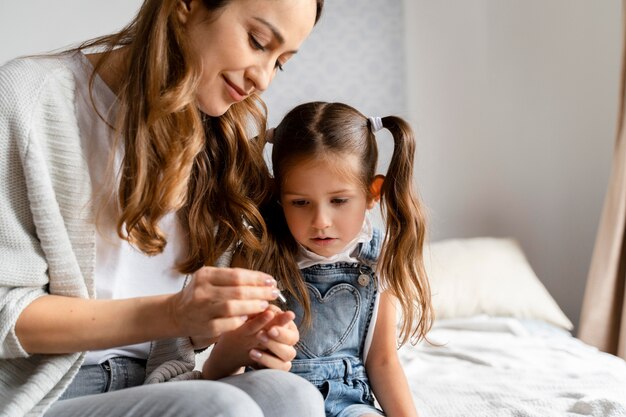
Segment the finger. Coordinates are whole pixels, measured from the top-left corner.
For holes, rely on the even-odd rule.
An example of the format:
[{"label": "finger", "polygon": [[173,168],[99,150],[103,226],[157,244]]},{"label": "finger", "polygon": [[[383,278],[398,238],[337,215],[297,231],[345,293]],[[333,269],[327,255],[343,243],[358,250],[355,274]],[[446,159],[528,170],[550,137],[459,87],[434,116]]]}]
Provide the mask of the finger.
[{"label": "finger", "polygon": [[260,271],[251,270],[240,268],[225,268],[207,267],[209,266],[201,268],[195,275],[200,279],[209,281],[212,285],[219,286],[261,286],[276,287],[276,281],[269,275]]},{"label": "finger", "polygon": [[271,316],[270,320],[273,319],[275,315],[271,309],[271,304],[270,304],[267,309],[260,313],[253,315],[249,315],[249,320],[252,320],[263,315]]},{"label": "finger", "polygon": [[273,340],[279,343],[284,344],[291,346],[295,345],[299,339],[299,333],[297,327],[280,327],[275,326],[264,329],[264,333],[268,338]]},{"label": "finger", "polygon": [[252,335],[257,333],[265,327],[274,317],[274,313],[268,309],[267,309],[262,312],[249,319],[242,328],[243,333],[247,335]]},{"label": "finger", "polygon": [[196,300],[210,302],[230,300],[260,300],[271,301],[276,299],[278,295],[278,290],[273,287],[238,286],[214,286],[207,283],[195,285],[192,289],[186,288],[182,290],[185,291]]},{"label": "finger", "polygon": [[207,317],[216,318],[222,318],[246,316],[246,317],[264,312],[270,304],[266,301],[262,300],[228,300],[224,301],[219,301],[211,303],[205,311],[207,312]]},{"label": "finger", "polygon": [[[270,332],[270,336],[274,337],[278,337],[280,333],[280,327],[294,332],[297,341],[299,337],[297,326],[293,320],[295,318],[295,314],[292,312],[285,312],[279,314],[270,322],[265,326],[264,330]],[[273,329],[275,326],[277,329]]]},{"label": "finger", "polygon": [[267,352],[262,352],[256,349],[252,349],[249,354],[250,358],[256,362],[259,366],[267,368],[288,371],[291,369],[291,361],[283,361],[275,357],[271,354]]},{"label": "finger", "polygon": [[278,327],[286,326],[293,322],[295,318],[295,314],[294,313],[290,311],[285,311],[287,312],[281,312],[277,314],[276,315],[274,319],[270,324],[270,326],[280,326]]},{"label": "finger", "polygon": [[[279,327],[295,328],[296,326],[294,322],[295,314],[292,312],[282,312],[276,314],[274,319],[265,326],[265,330],[268,330],[272,327],[278,326]],[[270,305],[270,310],[274,305]]]},{"label": "finger", "polygon": [[270,307],[270,309],[274,312],[278,314],[278,313],[282,313],[284,311],[281,308],[276,305],[272,304]]},{"label": "finger", "polygon": [[267,301],[275,300],[278,296],[278,290],[273,287],[247,286],[213,286],[209,291],[213,293],[213,298],[225,300],[231,299],[242,300],[250,300],[254,299],[261,300],[269,300]]},{"label": "finger", "polygon": [[232,331],[238,328],[245,323],[246,317],[228,317],[226,318],[220,318],[211,320],[205,327],[205,332],[198,332],[198,337],[206,337],[210,338],[219,337],[221,334]]},{"label": "finger", "polygon": [[278,342],[275,340],[268,337],[264,332],[260,332],[258,339],[264,349],[258,349],[262,351],[264,350],[270,352],[274,356],[283,361],[286,362],[293,360],[296,356],[296,352],[295,348],[291,345],[286,344]]}]

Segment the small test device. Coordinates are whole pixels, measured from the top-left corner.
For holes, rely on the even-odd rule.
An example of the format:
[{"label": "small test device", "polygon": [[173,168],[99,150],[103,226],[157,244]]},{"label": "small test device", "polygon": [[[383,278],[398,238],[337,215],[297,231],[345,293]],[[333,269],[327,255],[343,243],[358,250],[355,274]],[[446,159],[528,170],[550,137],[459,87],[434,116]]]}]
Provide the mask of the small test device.
[{"label": "small test device", "polygon": [[284,305],[287,301],[287,300],[285,296],[279,291],[281,290],[277,290],[278,292],[278,294],[277,299],[283,303]]}]

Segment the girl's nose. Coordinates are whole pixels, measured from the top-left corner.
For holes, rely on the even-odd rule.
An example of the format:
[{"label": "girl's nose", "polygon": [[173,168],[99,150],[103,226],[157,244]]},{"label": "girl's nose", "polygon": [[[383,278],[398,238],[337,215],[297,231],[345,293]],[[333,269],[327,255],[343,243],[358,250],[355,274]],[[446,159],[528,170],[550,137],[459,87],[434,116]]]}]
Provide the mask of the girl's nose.
[{"label": "girl's nose", "polygon": [[327,211],[323,208],[318,208],[315,212],[314,217],[312,223],[312,227],[316,229],[321,230],[328,228],[332,225],[331,217]]}]

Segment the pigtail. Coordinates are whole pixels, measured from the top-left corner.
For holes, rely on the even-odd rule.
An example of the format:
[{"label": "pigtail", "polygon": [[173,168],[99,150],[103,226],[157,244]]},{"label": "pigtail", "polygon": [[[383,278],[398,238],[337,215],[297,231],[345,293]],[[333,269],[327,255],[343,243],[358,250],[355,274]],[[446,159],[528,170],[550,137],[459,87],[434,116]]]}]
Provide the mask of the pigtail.
[{"label": "pigtail", "polygon": [[399,340],[401,346],[410,340],[414,344],[427,334],[432,325],[433,315],[430,289],[423,261],[423,249],[426,231],[425,214],[413,184],[413,175],[415,139],[410,127],[403,119],[393,116],[382,118],[382,125],[391,132],[394,140],[394,149],[385,181],[382,187],[382,201],[381,205],[386,221],[386,232],[378,267],[379,274],[384,280],[384,284],[399,301],[402,313],[402,317]]}]

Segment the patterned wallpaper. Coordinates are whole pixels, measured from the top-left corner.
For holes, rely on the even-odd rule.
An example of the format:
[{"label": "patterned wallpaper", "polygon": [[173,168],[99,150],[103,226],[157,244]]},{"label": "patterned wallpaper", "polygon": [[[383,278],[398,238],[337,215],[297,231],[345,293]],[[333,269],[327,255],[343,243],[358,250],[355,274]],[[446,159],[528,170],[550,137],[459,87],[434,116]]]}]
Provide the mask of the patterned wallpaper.
[{"label": "patterned wallpaper", "polygon": [[269,109],[270,125],[275,125],[286,112],[299,103],[316,100],[333,101],[342,101],[355,107],[367,115],[384,116],[390,114],[406,115],[406,102],[403,4],[402,0],[326,0],[323,16],[297,55],[285,67],[285,71],[278,74],[264,97]]}]

